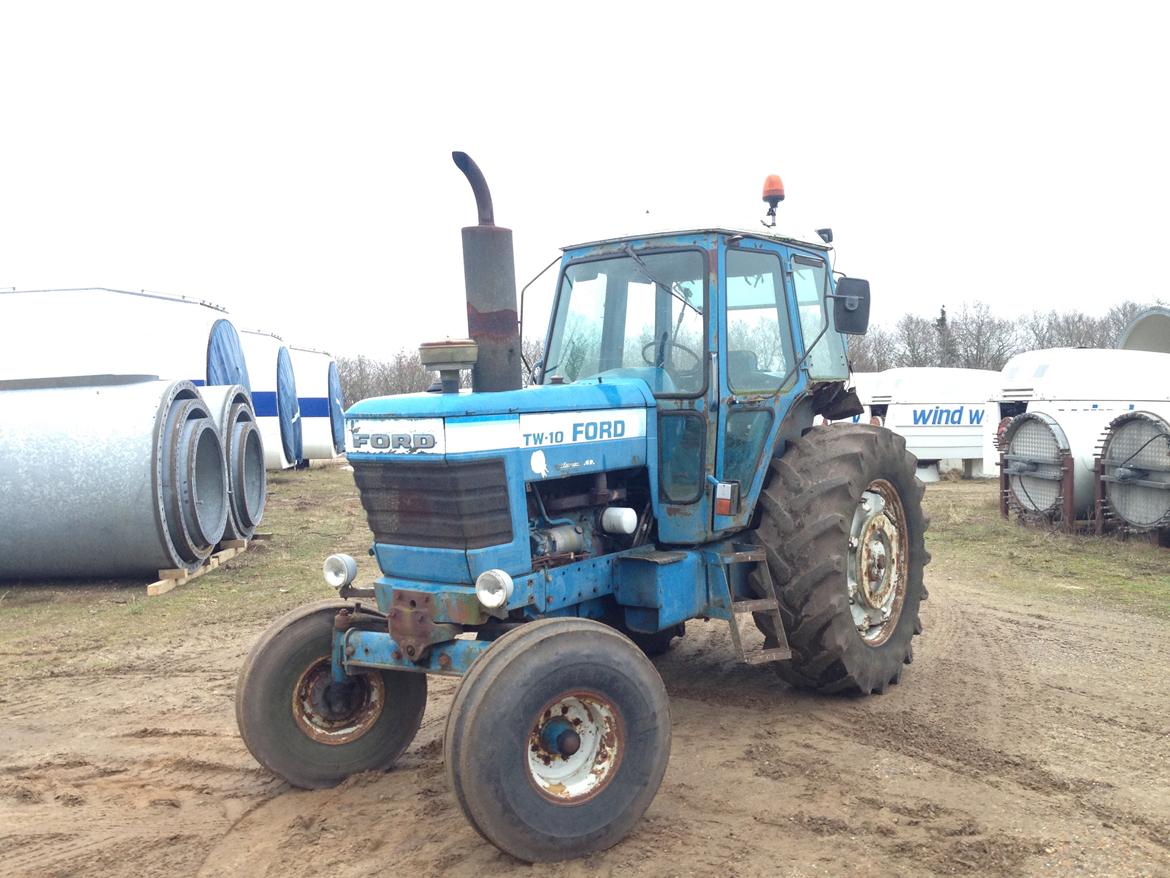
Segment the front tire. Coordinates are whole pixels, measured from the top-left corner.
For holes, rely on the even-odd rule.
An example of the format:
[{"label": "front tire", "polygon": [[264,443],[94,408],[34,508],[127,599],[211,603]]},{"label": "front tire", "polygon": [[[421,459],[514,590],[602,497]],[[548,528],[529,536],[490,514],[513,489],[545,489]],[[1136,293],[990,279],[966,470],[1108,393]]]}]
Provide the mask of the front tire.
[{"label": "front tire", "polygon": [[[793,659],[774,664],[781,677],[796,687],[826,692],[880,693],[899,680],[904,666],[912,660],[912,637],[922,632],[918,603],[926,598],[922,572],[929,559],[923,539],[927,524],[920,505],[925,486],[916,478],[916,458],[906,450],[903,438],[883,428],[862,425],[815,427],[789,445],[783,457],[772,460],[759,503],[760,521],[754,537],[766,550]],[[757,615],[757,623],[769,641],[776,641],[770,617]],[[757,572],[752,574],[756,593],[765,594]]]},{"label": "front tire", "polygon": [[294,786],[311,789],[332,787],[356,772],[389,769],[413,739],[421,723],[426,703],[426,674],[400,671],[373,671],[352,676],[345,687],[332,682],[331,659],[334,617],[347,603],[332,599],[300,608],[275,621],[254,646],[240,672],[236,693],[236,717],[243,741],[259,763]]},{"label": "front tire", "polygon": [[504,635],[479,658],[464,677],[449,714],[445,738],[445,761],[449,781],[466,818],[485,839],[510,855],[529,862],[559,861],[605,850],[620,841],[639,820],[655,796],[669,760],[671,733],[669,706],[664,686],[652,664],[628,638],[606,625],[579,618],[556,618],[530,622]]}]

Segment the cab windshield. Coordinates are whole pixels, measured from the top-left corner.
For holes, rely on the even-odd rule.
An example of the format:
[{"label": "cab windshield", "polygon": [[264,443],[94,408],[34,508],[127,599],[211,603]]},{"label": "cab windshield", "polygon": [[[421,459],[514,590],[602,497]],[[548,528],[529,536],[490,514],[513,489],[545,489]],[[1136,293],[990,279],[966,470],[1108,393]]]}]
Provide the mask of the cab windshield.
[{"label": "cab windshield", "polygon": [[642,378],[656,394],[693,396],[704,390],[704,360],[705,254],[692,250],[640,254],[628,249],[626,255],[571,264],[564,272],[557,301],[555,320],[547,354],[543,382],[549,384],[556,378],[568,382],[600,376]]}]

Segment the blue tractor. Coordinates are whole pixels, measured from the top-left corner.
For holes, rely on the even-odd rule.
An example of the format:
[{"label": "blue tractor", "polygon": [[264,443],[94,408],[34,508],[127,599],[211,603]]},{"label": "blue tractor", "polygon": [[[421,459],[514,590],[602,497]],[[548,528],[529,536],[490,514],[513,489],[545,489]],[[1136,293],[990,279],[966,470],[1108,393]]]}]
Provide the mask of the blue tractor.
[{"label": "blue tractor", "polygon": [[[771,664],[789,684],[822,692],[879,693],[899,679],[920,627],[926,528],[915,461],[899,436],[876,425],[813,425],[862,411],[848,384],[846,335],[866,332],[869,284],[831,272],[829,229],[810,242],[762,230],[702,229],[594,242],[565,249],[543,355],[523,390],[511,232],[495,226],[489,190],[474,161],[454,154],[476,195],[480,224],[463,230],[469,340],[422,346],[422,357],[442,378],[430,392],[363,400],[346,411],[347,452],[371,529],[381,577],[359,586],[352,557],[330,556],[324,570],[339,599],[304,607],[276,621],[253,648],[240,674],[236,712],[243,739],[258,762],[298,787],[326,788],[357,772],[388,769],[412,741],[424,715],[428,674],[463,676],[444,733],[445,768],[458,803],[481,836],[522,861],[555,861],[609,848],[631,830],[657,793],[671,750],[670,710],[663,684],[648,656],[665,651],[691,619],[724,620],[741,661]],[[777,177],[764,188],[771,216],[784,193]],[[748,615],[764,635],[762,647],[742,634]],[[472,386],[461,390],[461,370],[469,368]]]}]

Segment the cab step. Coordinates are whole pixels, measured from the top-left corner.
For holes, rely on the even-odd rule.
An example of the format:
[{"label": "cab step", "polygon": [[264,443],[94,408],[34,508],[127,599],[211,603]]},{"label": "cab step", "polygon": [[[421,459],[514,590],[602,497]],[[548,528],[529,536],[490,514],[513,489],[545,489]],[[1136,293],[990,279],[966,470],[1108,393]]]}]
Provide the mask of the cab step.
[{"label": "cab step", "polygon": [[[727,587],[727,605],[730,609],[728,617],[733,645],[741,662],[752,665],[789,660],[792,654],[787,641],[774,582],[764,549],[748,546],[718,556],[724,568],[724,581]],[[735,600],[731,592],[731,579],[726,566],[739,563],[752,564],[759,570],[766,594],[762,598]],[[763,613],[771,618],[778,642],[774,645],[752,650],[750,653],[745,649],[740,621],[741,615]]]}]

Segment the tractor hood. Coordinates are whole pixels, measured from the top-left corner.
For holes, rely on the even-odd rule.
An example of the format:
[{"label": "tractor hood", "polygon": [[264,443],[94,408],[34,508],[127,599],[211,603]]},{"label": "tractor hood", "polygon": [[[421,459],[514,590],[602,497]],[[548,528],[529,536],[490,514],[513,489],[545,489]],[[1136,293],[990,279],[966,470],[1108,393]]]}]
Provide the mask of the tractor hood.
[{"label": "tractor hood", "polygon": [[644,381],[633,379],[594,379],[571,384],[539,386],[500,392],[420,393],[368,399],[355,404],[346,413],[346,450],[351,459],[386,459],[407,455],[421,456],[478,454],[490,452],[560,448],[621,439],[645,439],[647,426],[646,410],[656,404]]},{"label": "tractor hood", "polygon": [[425,393],[370,399],[357,403],[346,412],[346,449],[375,539],[374,553],[386,578],[471,584],[482,571],[497,568],[518,576],[532,569],[526,493],[529,483],[635,467],[649,467],[652,489],[656,491],[656,467],[648,459],[650,449],[657,447],[654,398],[643,380],[616,378],[497,392]]}]

